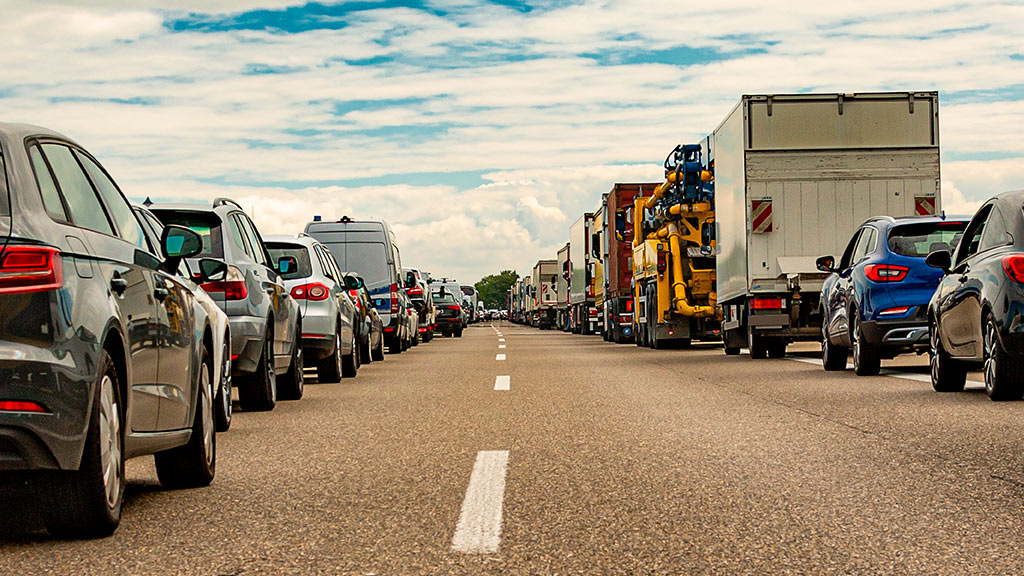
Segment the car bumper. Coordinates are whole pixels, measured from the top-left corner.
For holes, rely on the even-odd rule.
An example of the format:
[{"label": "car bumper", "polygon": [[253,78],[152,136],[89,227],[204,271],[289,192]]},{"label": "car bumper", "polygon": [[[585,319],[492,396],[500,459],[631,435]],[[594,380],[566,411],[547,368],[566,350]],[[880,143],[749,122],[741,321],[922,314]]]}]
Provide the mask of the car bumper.
[{"label": "car bumper", "polygon": [[884,348],[909,349],[926,349],[929,345],[929,333],[927,324],[920,321],[865,321],[861,323],[861,328],[866,339],[870,344]]},{"label": "car bumper", "polygon": [[229,316],[231,338],[232,376],[251,373],[255,371],[261,355],[263,339],[266,332],[266,319],[252,316]]}]

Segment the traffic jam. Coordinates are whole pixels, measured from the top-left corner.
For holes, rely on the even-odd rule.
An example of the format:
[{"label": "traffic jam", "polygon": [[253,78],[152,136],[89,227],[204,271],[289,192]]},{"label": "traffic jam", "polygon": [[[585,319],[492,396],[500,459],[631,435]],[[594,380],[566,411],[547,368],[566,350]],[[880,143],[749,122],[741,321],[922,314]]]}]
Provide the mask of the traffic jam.
[{"label": "traffic jam", "polygon": [[878,376],[884,362],[905,354],[927,355],[931,385],[938,392],[964,391],[969,371],[981,371],[987,396],[996,402],[1024,397],[1022,319],[1024,300],[1024,192],[1005,192],[985,201],[974,215],[946,215],[941,204],[938,94],[934,92],[895,93],[770,95],[744,95],[715,131],[697,143],[676,146],[665,160],[663,182],[617,183],[569,227],[567,243],[549,260],[541,260],[507,292],[510,319],[519,324],[580,334],[600,334],[605,341],[651,348],[689,348],[696,342],[718,344],[727,356],[745,354],[752,360],[784,358],[790,344],[820,342],[820,366],[826,371],[852,370],[858,376]]}]

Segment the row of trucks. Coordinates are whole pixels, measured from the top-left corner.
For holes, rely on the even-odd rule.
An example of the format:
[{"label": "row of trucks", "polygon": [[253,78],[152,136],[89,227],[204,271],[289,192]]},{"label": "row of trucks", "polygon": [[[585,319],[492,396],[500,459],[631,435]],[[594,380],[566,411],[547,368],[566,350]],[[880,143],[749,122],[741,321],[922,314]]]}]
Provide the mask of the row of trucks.
[{"label": "row of trucks", "polygon": [[541,260],[519,292],[537,295],[545,285],[553,291],[553,301],[528,299],[527,323],[550,325],[581,334],[600,333],[607,340],[657,348],[689,346],[693,341],[720,341],[729,356],[748,348],[752,358],[781,357],[790,342],[821,339],[821,286],[828,274],[815,268],[817,256],[842,253],[856,227],[870,217],[884,215],[896,217],[929,215],[941,212],[937,92],[892,92],[886,93],[771,95],[744,95],[713,132],[698,142],[678,146],[666,157],[662,182],[613,184],[593,212],[584,213],[569,228],[569,242],[556,252],[556,261]]}]

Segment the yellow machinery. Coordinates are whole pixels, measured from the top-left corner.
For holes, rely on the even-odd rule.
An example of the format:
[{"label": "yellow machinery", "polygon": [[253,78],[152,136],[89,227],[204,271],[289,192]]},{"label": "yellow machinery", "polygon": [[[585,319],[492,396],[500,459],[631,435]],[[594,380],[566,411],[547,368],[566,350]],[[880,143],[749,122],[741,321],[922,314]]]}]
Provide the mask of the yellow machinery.
[{"label": "yellow machinery", "polygon": [[635,202],[633,247],[634,293],[636,304],[637,344],[658,348],[673,342],[686,347],[693,339],[720,340],[721,309],[716,305],[713,166],[702,164],[701,145],[682,145],[676,147],[666,160],[666,179],[650,196],[637,198]]}]

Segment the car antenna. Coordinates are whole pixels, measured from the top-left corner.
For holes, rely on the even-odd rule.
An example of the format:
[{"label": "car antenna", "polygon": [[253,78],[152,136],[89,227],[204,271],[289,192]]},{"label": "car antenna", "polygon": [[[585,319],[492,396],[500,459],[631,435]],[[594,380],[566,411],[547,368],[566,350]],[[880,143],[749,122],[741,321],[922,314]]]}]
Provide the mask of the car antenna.
[{"label": "car antenna", "polygon": [[143,203],[143,206],[149,207],[150,206],[154,203],[153,202],[149,196],[147,196]]}]

